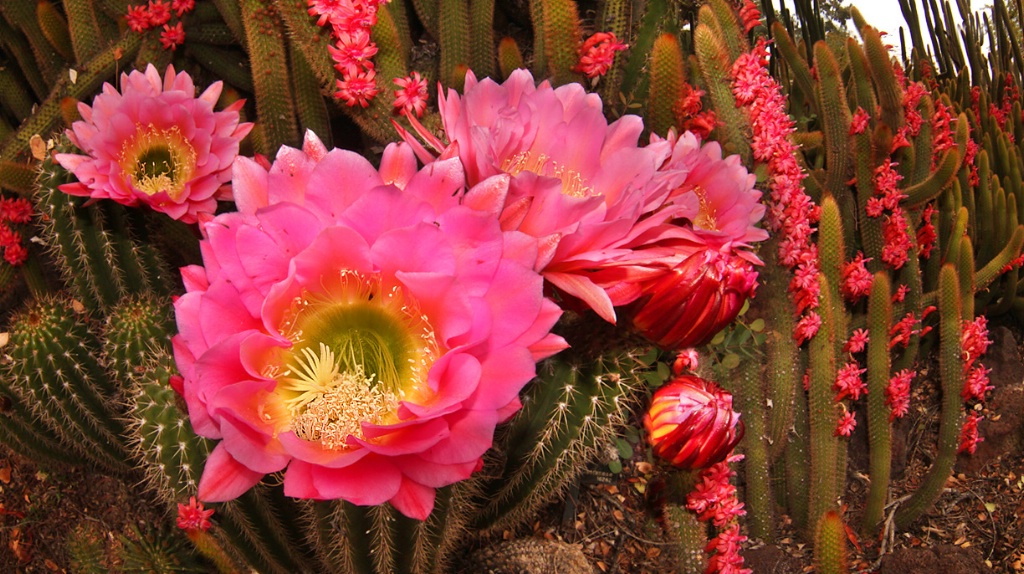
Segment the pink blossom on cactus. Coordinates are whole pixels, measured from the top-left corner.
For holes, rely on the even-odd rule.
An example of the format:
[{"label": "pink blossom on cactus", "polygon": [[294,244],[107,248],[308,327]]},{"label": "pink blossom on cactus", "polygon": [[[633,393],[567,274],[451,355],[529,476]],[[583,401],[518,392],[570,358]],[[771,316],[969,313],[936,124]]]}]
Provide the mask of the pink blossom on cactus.
[{"label": "pink blossom on cactus", "polygon": [[187,505],[180,503],[178,505],[178,514],[176,522],[178,528],[188,531],[205,531],[210,529],[212,525],[209,519],[211,518],[215,511],[213,509],[205,510],[202,503],[197,501],[195,496],[191,496]]},{"label": "pink blossom on cactus", "polygon": [[29,254],[27,248],[19,242],[20,243],[14,243],[4,246],[4,252],[3,256],[5,261],[11,265],[16,267],[24,264],[27,259]]},{"label": "pink blossom on cactus", "polygon": [[821,325],[821,316],[816,312],[811,311],[804,315],[799,319],[795,328],[793,336],[798,344],[802,344],[814,336],[817,332]]},{"label": "pink blossom on cactus", "polygon": [[861,395],[867,393],[867,388],[861,376],[866,372],[866,368],[859,368],[858,362],[849,362],[844,365],[838,370],[836,379],[833,386],[833,390],[838,392],[834,400],[839,401],[848,398],[855,401],[859,399]]},{"label": "pink blossom on cactus", "polygon": [[960,439],[960,444],[958,449],[958,453],[962,453],[975,454],[978,443],[983,442],[984,439],[979,436],[978,423],[982,418],[976,411],[970,410],[961,430]]},{"label": "pink blossom on cactus", "polygon": [[335,63],[335,68],[345,76],[358,74],[363,69],[373,69],[374,65],[371,59],[378,51],[377,45],[371,39],[369,31],[364,29],[357,29],[350,32],[340,32],[336,38],[336,45],[329,45],[328,49]]},{"label": "pink blossom on cactus", "polygon": [[885,392],[885,404],[890,407],[890,421],[903,417],[909,411],[910,390],[910,386],[914,376],[914,372],[909,369],[903,369],[889,379]]},{"label": "pink blossom on cactus", "polygon": [[394,91],[395,99],[393,104],[396,113],[406,114],[413,113],[418,117],[422,116],[427,104],[428,94],[427,81],[421,77],[418,72],[413,71],[408,77],[393,79],[393,83],[399,87]]},{"label": "pink blossom on cactus", "polygon": [[375,78],[376,74],[375,70],[370,69],[368,70],[362,70],[358,72],[344,77],[336,81],[336,86],[338,89],[335,93],[335,97],[345,101],[346,105],[353,107],[357,105],[366,108],[379,91],[377,87]]},{"label": "pink blossom on cactus", "polygon": [[896,291],[892,294],[891,299],[891,303],[900,303],[904,302],[906,296],[909,292],[909,286],[905,284],[902,284],[897,287]]},{"label": "pink blossom on cactus", "polygon": [[705,549],[707,553],[715,552],[709,559],[709,562],[705,571],[710,573],[727,574],[753,574],[753,569],[743,568],[744,560],[740,553],[742,543],[746,541],[747,537],[740,534],[739,523],[734,523],[726,529],[720,531],[716,537],[711,539]]},{"label": "pink blossom on cactus", "polygon": [[920,256],[925,259],[929,258],[932,251],[938,238],[935,226],[933,222],[933,217],[937,211],[933,202],[929,202],[924,208],[921,215],[921,223],[916,234],[916,239]]},{"label": "pink blossom on cactus", "polygon": [[682,375],[665,384],[655,392],[643,421],[655,454],[680,469],[691,470],[706,468],[724,460],[743,436],[744,429],[739,413],[732,410],[732,395],[714,383],[695,376]]},{"label": "pink blossom on cactus", "polygon": [[78,108],[83,120],[74,122],[67,134],[72,143],[82,150],[83,154],[56,154],[56,161],[75,174],[79,182],[62,185],[61,190],[72,195],[112,200],[130,206],[143,204],[187,223],[196,222],[200,214],[212,214],[216,209],[217,199],[231,199],[230,165],[238,153],[239,143],[252,128],[250,123],[239,123],[239,111],[243,104],[241,100],[216,113],[214,108],[222,89],[222,82],[215,82],[196,98],[192,78],[186,73],[176,73],[170,65],[162,79],[154,66],[149,65],[144,73],[137,71],[121,75],[121,91],[106,83],[91,107],[80,102]]},{"label": "pink blossom on cactus", "polygon": [[905,347],[909,345],[911,337],[916,333],[915,327],[918,321],[914,313],[911,312],[906,315],[890,328],[890,339],[889,348],[891,349],[897,345],[901,345]]},{"label": "pink blossom on cactus", "polygon": [[974,320],[964,320],[962,325],[961,344],[965,373],[986,351],[992,341],[988,339],[987,319],[984,315],[976,317]]},{"label": "pink blossom on cactus", "polygon": [[[502,232],[494,216],[459,204],[464,182],[458,159],[440,160],[419,172],[408,146],[388,146],[379,172],[355,152],[328,150],[309,133],[302,150],[283,147],[268,171],[249,158],[235,160],[234,175],[237,213],[225,213],[204,224],[203,265],[182,269],[187,292],[174,302],[179,334],[172,340],[192,425],[199,435],[219,441],[207,460],[199,485],[199,499],[219,502],[239,496],[269,473],[284,471],[284,495],[310,499],[343,499],[362,506],[389,502],[407,516],[423,520],[432,510],[436,489],[469,477],[491,444],[496,425],[519,409],[518,391],[536,375],[536,362],[565,348],[565,341],[549,333],[561,311],[543,295],[543,280],[534,270],[536,250],[524,249],[520,235]],[[501,179],[484,184],[499,188],[507,182]]]},{"label": "pink blossom on cactus", "polygon": [[985,401],[985,394],[990,390],[994,389],[994,386],[990,384],[989,374],[991,369],[986,368],[982,365],[976,365],[968,370],[965,377],[964,387],[962,391],[962,396],[965,401],[974,400],[981,401]]},{"label": "pink blossom on cactus", "polygon": [[742,504],[736,499],[736,487],[729,481],[736,473],[729,468],[727,460],[723,460],[704,469],[699,473],[697,483],[692,492],[687,495],[686,507],[696,513],[700,521],[712,521],[714,525],[720,527],[746,514]]},{"label": "pink blossom on cactus", "polygon": [[854,259],[844,264],[841,273],[841,282],[840,289],[844,298],[853,303],[870,294],[873,278],[871,274],[866,268],[866,264],[871,258],[865,259],[862,252],[858,252]]},{"label": "pink blossom on cactus", "polygon": [[171,6],[164,0],[150,0],[148,4],[148,10],[150,27],[157,27],[167,23],[171,17]]},{"label": "pink blossom on cactus", "polygon": [[695,372],[699,366],[699,352],[694,348],[686,348],[677,352],[676,357],[673,363],[672,368],[673,373],[677,376],[681,375],[687,372]]},{"label": "pink blossom on cactus", "polygon": [[195,6],[195,0],[172,0],[171,7],[179,18],[186,13],[191,12]]},{"label": "pink blossom on cactus", "polygon": [[184,43],[185,35],[182,22],[178,21],[174,26],[164,25],[159,39],[164,49],[173,51],[178,46]]},{"label": "pink blossom on cactus", "polygon": [[126,20],[130,30],[137,32],[143,32],[151,28],[150,18],[148,6],[144,5],[130,5],[126,14]]},{"label": "pink blossom on cactus", "polygon": [[628,49],[628,45],[619,42],[615,34],[608,32],[597,32],[588,38],[580,48],[580,59],[578,63],[573,69],[585,75],[589,78],[604,76],[612,65],[616,52]]},{"label": "pink blossom on cactus", "polygon": [[854,413],[845,409],[837,424],[836,430],[834,432],[834,436],[839,436],[850,437],[856,426],[856,418]]},{"label": "pink blossom on cactus", "polygon": [[856,353],[860,353],[865,349],[869,339],[867,329],[859,328],[853,331],[843,347],[843,352]]},{"label": "pink blossom on cactus", "polygon": [[31,221],[33,211],[33,207],[31,202],[24,198],[2,198],[0,201],[0,222],[9,222],[21,224],[27,223]]},{"label": "pink blossom on cactus", "polygon": [[756,3],[752,0],[745,0],[739,12],[740,18],[744,29],[744,33],[749,34],[755,28],[761,24],[761,13]]},{"label": "pink blossom on cactus", "polygon": [[852,117],[849,133],[851,135],[862,134],[866,129],[870,120],[870,115],[861,107],[859,105]]}]

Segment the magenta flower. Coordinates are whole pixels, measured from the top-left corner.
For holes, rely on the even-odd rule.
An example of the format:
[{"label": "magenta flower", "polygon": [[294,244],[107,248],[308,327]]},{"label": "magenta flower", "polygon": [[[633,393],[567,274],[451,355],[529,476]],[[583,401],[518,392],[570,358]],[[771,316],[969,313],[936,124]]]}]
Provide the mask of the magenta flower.
[{"label": "magenta flower", "polygon": [[240,212],[220,215],[204,225],[204,265],[182,269],[187,291],[175,304],[179,334],[173,341],[191,421],[198,434],[219,441],[206,463],[198,494],[206,502],[236,498],[268,474],[283,470],[286,496],[314,499],[343,499],[362,506],[389,502],[409,517],[423,519],[431,512],[436,489],[466,478],[480,466],[497,424],[519,409],[518,392],[535,376],[536,362],[566,347],[563,339],[549,333],[561,311],[542,295],[543,280],[534,270],[536,251],[522,248],[521,235],[502,232],[494,217],[457,204],[464,183],[457,158],[439,161],[418,172],[409,148],[389,146],[379,172],[357,153],[327,149],[309,134],[303,149],[282,148],[269,171],[246,157],[234,164],[235,199]]},{"label": "magenta flower", "polygon": [[121,92],[108,83],[90,106],[80,102],[78,109],[83,119],[75,122],[67,133],[69,138],[84,154],[56,154],[56,160],[80,181],[61,186],[61,190],[72,195],[112,200],[128,206],[143,204],[187,223],[194,223],[202,213],[213,214],[218,199],[230,199],[230,167],[239,150],[239,143],[253,127],[251,123],[239,123],[240,100],[218,113],[213,110],[222,90],[222,82],[215,82],[196,98],[192,78],[186,73],[175,73],[173,66],[169,66],[163,79],[150,64],[145,72],[134,71],[121,77]]},{"label": "magenta flower", "polygon": [[203,503],[197,502],[196,497],[191,496],[187,505],[178,502],[178,516],[176,522],[178,528],[188,531],[205,531],[210,529],[212,525],[209,519],[211,518],[215,511],[212,509],[204,509]]},{"label": "magenta flower", "polygon": [[693,470],[706,468],[725,459],[743,436],[744,428],[739,414],[732,410],[732,396],[714,383],[695,376],[682,375],[656,390],[644,419],[649,441],[657,455],[680,469]]}]

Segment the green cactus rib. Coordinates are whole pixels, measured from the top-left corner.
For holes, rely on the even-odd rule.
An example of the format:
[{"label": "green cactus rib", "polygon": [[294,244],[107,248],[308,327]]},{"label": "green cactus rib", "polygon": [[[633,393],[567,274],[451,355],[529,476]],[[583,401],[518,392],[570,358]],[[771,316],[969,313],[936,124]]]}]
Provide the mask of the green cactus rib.
[{"label": "green cactus rib", "polygon": [[5,67],[0,67],[0,107],[6,110],[19,121],[29,117],[35,104],[34,99],[28,90],[11,68]]},{"label": "green cactus rib", "polygon": [[808,407],[810,415],[810,484],[811,494],[809,508],[809,517],[821,516],[827,511],[835,508],[839,497],[837,460],[839,449],[839,440],[834,433],[840,412],[834,399],[832,387],[836,377],[837,368],[835,353],[836,323],[832,298],[832,289],[827,278],[821,273],[818,280],[821,287],[820,306],[821,326],[810,342],[809,351],[810,384],[808,398]]},{"label": "green cactus rib", "polygon": [[[788,507],[789,514],[798,529],[805,530],[810,526],[809,511],[811,493],[810,470],[811,466],[810,441],[811,433],[807,394],[798,388],[794,398],[794,414],[792,434],[785,444],[785,482],[786,490],[783,504]],[[790,332],[786,332],[784,336],[790,336]]]},{"label": "green cactus rib", "polygon": [[[671,13],[670,8],[671,0],[651,0],[646,3],[643,15],[640,19],[640,26],[637,30],[636,36],[630,47],[623,70],[623,80],[619,91],[626,99],[635,98],[639,90],[640,82],[647,65],[647,60],[654,45],[654,39],[658,37],[662,28],[664,19]],[[604,101],[616,101],[616,97]]]},{"label": "green cactus rib", "polygon": [[170,353],[170,338],[174,330],[174,325],[170,312],[170,306],[162,300],[145,294],[129,296],[113,307],[105,321],[103,347],[106,363],[113,372],[116,380],[124,382],[134,381],[139,376],[146,372],[141,368],[153,354],[160,351]]},{"label": "green cactus rib", "polygon": [[7,63],[9,67],[16,67],[23,77],[24,76],[36,99],[41,99],[45,97],[49,88],[41,73],[30,46],[24,35],[9,24],[4,18],[0,16],[0,45],[8,56],[15,61]]},{"label": "green cactus rib", "polygon": [[498,68],[502,78],[506,78],[515,70],[524,67],[524,63],[522,53],[514,38],[510,37],[505,37],[499,42],[497,50]]},{"label": "green cactus rib", "polygon": [[333,141],[329,114],[326,102],[321,92],[319,80],[303,52],[299,50],[289,50],[289,58],[292,70],[293,89],[298,120],[303,129],[312,131],[330,150]]},{"label": "green cactus rib", "polygon": [[191,23],[184,29],[189,40],[189,44],[195,43],[219,46],[231,46],[236,45],[238,41],[234,34],[228,26],[222,23],[213,22]]},{"label": "green cactus rib", "polygon": [[675,124],[675,115],[673,110],[681,92],[685,80],[684,75],[683,55],[678,40],[674,34],[664,33],[656,40],[650,57],[650,82],[648,104],[645,113],[645,125],[653,133],[665,135]]},{"label": "green cactus rib", "polygon": [[243,0],[241,6],[255,95],[258,118],[265,138],[264,148],[258,151],[271,156],[282,145],[299,146],[301,139],[294,105],[283,26],[276,11],[264,0]]},{"label": "green cactus rib", "polygon": [[32,193],[36,176],[35,169],[20,162],[4,161],[0,161],[0,187],[16,193],[22,196],[28,196]]},{"label": "green cactus rib", "polygon": [[895,513],[896,528],[903,530],[907,528],[935,503],[940,495],[946,482],[951,475],[957,452],[963,419],[963,412],[961,394],[963,386],[961,347],[961,334],[962,312],[959,283],[954,265],[947,264],[940,271],[939,288],[940,344],[940,370],[942,390],[940,425],[936,456],[922,483],[906,502]]},{"label": "green cactus rib", "polygon": [[957,262],[959,258],[959,253],[966,235],[966,229],[968,217],[967,211],[965,207],[961,207],[957,212],[949,238],[948,244],[943,255],[943,261],[953,263]]},{"label": "green cactus rib", "polygon": [[469,0],[439,0],[439,13],[440,77],[443,85],[462,91],[464,80],[464,75],[470,63],[469,18]]},{"label": "green cactus rib", "polygon": [[426,30],[432,37],[437,38],[440,36],[439,25],[439,0],[412,0],[412,4],[420,22],[421,22]]},{"label": "green cactus rib", "polygon": [[105,35],[100,26],[99,14],[97,14],[94,0],[64,0],[63,5],[68,17],[68,29],[74,54],[74,62],[84,62],[96,55],[105,45]]},{"label": "green cactus rib", "polygon": [[984,289],[997,277],[1001,274],[1001,270],[1021,253],[1021,249],[1024,244],[1024,226],[1018,225],[1014,231],[1009,242],[1005,244],[1002,250],[980,269],[975,273],[975,291],[980,291]]},{"label": "green cactus rib", "polygon": [[299,572],[315,572],[324,570],[314,563],[312,551],[307,547],[303,528],[295,520],[303,514],[300,502],[285,499],[279,486],[257,485],[236,499],[216,506],[217,515],[220,519],[217,535],[223,539],[225,548],[260,572],[285,574]]},{"label": "green cactus rib", "polygon": [[736,12],[731,2],[727,0],[711,0],[704,5],[709,7],[708,11],[701,10],[699,14],[699,21],[711,27],[723,39],[728,52],[729,61],[733,62],[741,55],[749,50],[749,46],[746,40],[746,36],[740,28]]},{"label": "green cactus rib", "polygon": [[74,61],[74,55],[66,18],[49,0],[37,0],[35,8],[35,16],[37,25],[43,36],[65,61]]},{"label": "green cactus rib", "polygon": [[[781,22],[777,21],[772,24],[772,36],[779,51],[785,61],[796,84],[802,92],[808,96],[815,94],[815,84],[807,62],[801,55],[797,47]],[[808,97],[807,100],[811,105],[814,113],[818,113],[820,104],[818,98]]]},{"label": "green cactus rib", "polygon": [[25,309],[12,321],[9,353],[12,358],[9,375],[18,392],[31,402],[37,413],[70,444],[85,457],[113,474],[127,474],[131,467],[130,451],[125,442],[125,428],[122,422],[122,413],[113,406],[119,399],[116,387],[96,359],[98,343],[81,316],[74,312],[70,300],[50,299],[36,302]]},{"label": "green cactus rib", "polygon": [[949,262],[955,264],[959,281],[959,286],[962,309],[962,317],[966,320],[972,320],[975,315],[975,263],[974,252],[971,241],[969,237],[964,237],[961,242],[963,242],[959,258],[956,262]]},{"label": "green cactus rib", "polygon": [[868,26],[861,29],[867,63],[873,78],[882,111],[881,120],[895,132],[904,123],[901,88],[897,83],[889,57],[877,29]]},{"label": "green cactus rib", "polygon": [[854,99],[853,103],[869,114],[874,115],[877,104],[867,60],[862,47],[854,38],[850,37],[846,42],[847,53],[850,64],[850,70]]},{"label": "green cactus rib", "polygon": [[695,514],[683,506],[676,504],[667,504],[664,509],[666,526],[669,530],[671,549],[675,554],[678,574],[704,574],[707,559],[704,550],[707,543],[706,527],[697,518]]},{"label": "green cactus rib", "polygon": [[574,0],[544,0],[543,15],[543,24],[537,32],[544,34],[544,46],[547,68],[545,76],[549,75],[556,86],[580,80],[579,75],[572,70],[578,61],[578,50],[581,40],[578,11]]},{"label": "green cactus rib", "polygon": [[[845,260],[844,226],[838,203],[831,195],[825,194],[820,201],[821,213],[819,224],[818,249],[821,271],[828,280],[828,284],[831,291],[829,300],[838,305],[834,308],[835,334],[846,333],[846,314],[841,304],[841,297],[839,288],[842,280],[842,270]],[[836,357],[841,351],[842,337],[837,335]]]},{"label": "green cactus rib", "polygon": [[98,91],[102,83],[113,76],[119,63],[132,58],[141,45],[141,34],[129,33],[108,49],[102,52],[77,69],[76,81],[72,83],[68,75],[62,75],[34,114],[20,126],[14,137],[7,139],[0,151],[0,160],[14,160],[18,154],[27,152],[30,138],[37,134],[48,135],[61,123],[60,106],[63,98],[70,97],[81,100]]},{"label": "green cactus rib", "polygon": [[[900,283],[909,287],[900,314],[904,313],[903,309],[916,311],[924,308],[923,299],[923,290],[918,247],[916,242],[911,242],[911,246],[908,251],[906,262],[900,271]],[[897,371],[913,367],[919,352],[920,334],[913,333],[908,344],[898,359],[894,362],[893,370]],[[908,237],[916,237],[916,231],[912,222],[912,218],[908,218],[906,231]]]},{"label": "green cactus rib", "polygon": [[470,67],[478,77],[492,77],[495,72],[495,53],[494,16],[495,0],[471,0],[469,11]]},{"label": "green cactus rib", "polygon": [[[767,264],[759,276],[759,295],[754,301],[754,307],[765,305],[764,316],[766,320],[766,347],[765,374],[767,398],[770,402],[767,437],[773,461],[782,455],[794,423],[795,397],[803,372],[799,369],[800,357],[796,343],[792,336],[795,324],[788,292],[789,274],[781,265]],[[762,253],[777,253],[778,237],[774,236],[765,244]]]},{"label": "green cactus rib", "polygon": [[881,521],[888,494],[891,471],[891,433],[890,410],[885,403],[885,392],[890,376],[889,329],[892,322],[891,283],[886,272],[878,272],[874,276],[868,303],[867,318],[868,339],[866,364],[867,372],[867,418],[869,442],[869,475],[871,479],[864,511],[861,531],[872,536]]},{"label": "green cactus rib", "polygon": [[[604,5],[601,19],[596,24],[597,28],[613,34],[622,41],[630,37],[632,3],[628,0],[608,0]],[[626,56],[620,56],[601,81],[599,92],[606,105],[620,101],[620,92],[624,71],[623,63]]]},{"label": "green cactus rib", "polygon": [[[731,83],[729,72],[731,65],[726,48],[722,42],[707,25],[699,24],[694,33],[695,50],[706,90],[721,121],[717,130],[724,149],[727,153],[739,154],[744,164],[750,164],[751,154],[749,144],[749,122],[737,105],[731,90]],[[711,10],[707,6],[703,6],[700,13]]]},{"label": "green cactus rib", "polygon": [[768,450],[764,391],[762,385],[761,361],[757,360],[745,360],[739,367],[737,392],[734,393],[737,408],[742,414],[746,427],[745,433],[740,446],[745,456],[744,465],[746,476],[746,489],[744,499],[748,513],[748,523],[751,537],[766,541],[773,539],[774,513],[774,503],[771,493],[769,470],[769,454]]},{"label": "green cactus rib", "polygon": [[[243,20],[241,3],[236,0],[212,0],[223,21],[228,27],[237,40],[247,52],[247,37]],[[294,7],[299,9],[303,8],[302,4],[295,2],[282,2],[279,6],[283,13],[285,4],[290,4]],[[325,56],[326,54],[326,48],[324,47]]]},{"label": "green cactus rib", "polygon": [[839,513],[833,509],[821,515],[817,525],[814,543],[814,560],[817,572],[821,574],[843,574],[849,572],[846,542],[847,537],[844,523]]},{"label": "green cactus rib", "polygon": [[12,450],[44,465],[58,467],[84,464],[85,460],[41,419],[33,413],[31,408],[22,397],[8,385],[8,377],[0,378],[0,402],[4,402],[4,408],[0,413],[0,441]]},{"label": "green cactus rib", "polygon": [[243,91],[252,93],[254,89],[252,75],[246,54],[238,49],[193,43],[186,44],[189,53],[197,62],[226,84]]},{"label": "green cactus rib", "polygon": [[818,41],[813,48],[815,66],[818,76],[816,99],[820,101],[819,110],[825,146],[827,171],[823,187],[836,199],[844,220],[851,223],[844,228],[844,239],[846,243],[852,245],[854,234],[854,224],[856,207],[848,185],[850,166],[850,133],[851,114],[845,98],[846,91],[837,60],[825,41]]},{"label": "green cactus rib", "polygon": [[482,507],[468,526],[474,530],[495,531],[517,524],[542,504],[554,497],[584,468],[579,461],[592,452],[600,437],[614,431],[621,417],[620,412],[626,405],[639,383],[631,365],[635,360],[627,357],[624,363],[614,359],[583,368],[552,360],[541,366],[539,377],[528,391],[523,410],[503,432],[499,441],[505,448],[505,458],[494,479],[481,486],[480,499]]}]

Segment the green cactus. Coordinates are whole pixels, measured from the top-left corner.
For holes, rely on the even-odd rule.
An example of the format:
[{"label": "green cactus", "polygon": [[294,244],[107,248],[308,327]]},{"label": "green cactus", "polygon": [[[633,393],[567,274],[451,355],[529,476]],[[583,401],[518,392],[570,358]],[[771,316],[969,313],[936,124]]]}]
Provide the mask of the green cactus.
[{"label": "green cactus", "polygon": [[815,538],[814,551],[814,560],[817,572],[821,574],[841,574],[849,572],[848,555],[845,526],[841,516],[837,511],[831,510],[822,515],[818,522]]},{"label": "green cactus", "polygon": [[664,33],[656,39],[650,58],[651,75],[649,92],[651,103],[645,114],[645,126],[651,133],[666,134],[675,123],[674,107],[681,93],[685,81],[684,72],[683,56],[678,40],[674,34]]},{"label": "green cactus", "polygon": [[892,322],[891,283],[886,273],[880,271],[874,275],[868,306],[867,383],[867,419],[870,449],[869,467],[871,480],[862,520],[862,532],[874,532],[881,520],[883,511],[887,501],[891,471],[892,446],[890,409],[886,405],[885,391],[891,375],[889,345],[889,330]]}]

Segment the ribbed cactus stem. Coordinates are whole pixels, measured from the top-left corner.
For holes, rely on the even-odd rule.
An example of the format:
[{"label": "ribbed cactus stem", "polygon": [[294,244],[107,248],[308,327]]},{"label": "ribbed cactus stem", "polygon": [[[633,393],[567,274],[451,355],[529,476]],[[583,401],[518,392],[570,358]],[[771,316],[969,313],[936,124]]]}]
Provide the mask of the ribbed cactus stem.
[{"label": "ribbed cactus stem", "polygon": [[579,76],[573,69],[578,61],[578,50],[581,40],[578,11],[574,0],[543,0],[543,22],[539,29],[535,26],[536,33],[544,36],[544,46],[547,69],[544,76],[549,76],[557,86],[579,80]]},{"label": "ribbed cactus stem", "polygon": [[64,0],[63,5],[68,17],[70,40],[74,54],[74,62],[84,62],[100,52],[106,42],[105,35],[100,26],[99,16],[96,11],[96,3],[92,0]]},{"label": "ribbed cactus stem", "polygon": [[[32,108],[35,103],[34,99],[28,89],[16,75],[11,68],[4,67],[0,69],[0,103],[1,107],[9,111],[16,119],[21,120],[29,117],[32,112]],[[6,178],[0,178],[0,181],[6,181]]]},{"label": "ribbed cactus stem", "polygon": [[860,30],[863,41],[867,63],[875,82],[875,86],[882,111],[881,121],[894,131],[903,126],[904,118],[901,87],[897,83],[889,55],[883,44],[879,31],[868,25]]},{"label": "ribbed cactus stem", "polygon": [[832,510],[822,515],[818,523],[815,538],[814,553],[815,571],[820,574],[844,574],[849,572],[848,555],[846,544],[846,533],[844,523],[838,511]]},{"label": "ribbed cactus stem", "polygon": [[870,483],[862,521],[862,532],[872,535],[881,521],[888,494],[891,471],[891,422],[890,409],[885,403],[885,392],[891,375],[889,345],[889,330],[892,322],[891,283],[886,272],[878,272],[874,276],[868,303],[867,318],[868,339],[867,350],[867,419],[869,443],[869,469]]},{"label": "ribbed cactus stem", "polygon": [[471,0],[469,11],[469,20],[470,40],[469,63],[470,67],[478,77],[490,77],[494,75],[495,67],[494,9],[496,0]]},{"label": "ribbed cactus stem", "polygon": [[330,125],[330,118],[325,99],[321,92],[319,80],[307,58],[301,50],[290,49],[288,55],[291,63],[292,77],[294,84],[295,106],[299,123],[304,130],[311,130],[329,149],[332,145],[332,131]]},{"label": "ribbed cactus stem", "polygon": [[[781,22],[777,21],[772,24],[772,36],[776,46],[788,66],[794,80],[804,94],[811,96],[815,93],[815,82],[812,76],[808,63],[801,55],[797,47]],[[808,100],[811,104],[813,109],[816,113],[820,104],[819,98],[809,96]]]},{"label": "ribbed cactus stem", "polygon": [[439,0],[439,13],[440,75],[441,82],[446,86],[461,91],[464,83],[464,74],[470,62],[469,17],[469,8],[467,0]]},{"label": "ribbed cactus stem", "polygon": [[962,309],[958,276],[954,266],[946,263],[940,271],[939,286],[940,348],[939,352],[942,399],[936,456],[921,485],[897,511],[895,517],[896,528],[902,530],[907,528],[931,507],[941,494],[946,482],[951,475],[957,452],[963,419],[962,397],[963,384],[961,335]]},{"label": "ribbed cactus stem", "polygon": [[[631,31],[631,21],[630,17],[632,6],[632,2],[628,0],[608,0],[604,4],[600,19],[596,25],[597,29],[604,30],[613,34],[622,41],[630,37]],[[620,101],[620,91],[624,70],[625,57],[619,57],[603,79],[599,91],[604,103],[613,105]]]},{"label": "ribbed cactus stem", "polygon": [[43,77],[30,46],[25,37],[2,17],[0,17],[0,45],[4,48],[11,60],[11,65],[15,64],[27,81],[35,97],[41,99],[46,96],[49,88]]},{"label": "ribbed cactus stem", "polygon": [[709,7],[714,16],[713,20],[702,19],[701,21],[712,26],[712,27],[724,41],[728,50],[729,62],[734,61],[749,48],[745,35],[740,28],[738,18],[733,3],[726,0],[709,0],[705,5]]},{"label": "ribbed cactus stem", "polygon": [[[975,316],[975,263],[973,246],[970,238],[965,236],[961,239],[962,245],[956,266],[959,283],[960,298],[962,306],[962,317],[966,320],[972,320]],[[1013,286],[1016,288],[1016,281]]]},{"label": "ribbed cactus stem", "polygon": [[498,66],[502,77],[506,78],[516,69],[524,67],[524,63],[522,53],[514,38],[507,36],[500,41],[497,48],[498,56]]},{"label": "ribbed cactus stem", "polygon": [[[729,58],[726,46],[708,25],[702,23],[698,25],[694,33],[695,50],[706,90],[721,123],[716,130],[724,149],[729,153],[737,153],[747,162],[750,158],[749,137],[746,135],[749,129],[749,122],[737,105],[731,90],[730,70],[732,62]],[[709,7],[703,6],[700,11],[702,21],[714,18]]]},{"label": "ribbed cactus stem", "polygon": [[706,556],[704,551],[707,541],[706,526],[698,520],[693,512],[678,504],[667,504],[664,509],[666,526],[676,559],[677,570],[678,574],[702,574],[705,570]]},{"label": "ribbed cactus stem", "polygon": [[272,156],[281,145],[298,146],[301,140],[291,87],[284,28],[277,11],[265,0],[243,0],[241,6],[254,88],[258,119],[264,135],[264,147],[258,151]]},{"label": "ribbed cactus stem", "polygon": [[665,33],[656,38],[650,58],[650,79],[648,105],[645,112],[645,125],[652,133],[665,135],[675,123],[674,107],[681,93],[684,80],[684,67],[682,51],[677,37],[670,33]]},{"label": "ribbed cactus stem", "polygon": [[[645,3],[645,10],[640,20],[640,24],[629,50],[623,70],[620,92],[628,98],[637,95],[640,90],[641,79],[648,63],[648,59],[656,38],[661,34],[663,21],[670,12],[671,0],[651,0]],[[617,101],[616,97],[607,101]]]},{"label": "ribbed cactus stem", "polygon": [[[826,175],[823,188],[837,201],[843,220],[851,223],[844,228],[844,240],[852,245],[856,206],[848,185],[850,162],[850,135],[851,113],[845,96],[846,90],[838,63],[832,51],[824,41],[819,41],[814,46],[814,62],[818,77],[816,88],[817,99],[821,102],[819,106],[826,158]],[[845,253],[840,252],[838,256],[843,257]]]},{"label": "ribbed cactus stem", "polygon": [[821,287],[820,304],[821,325],[816,335],[810,339],[809,350],[810,385],[808,396],[808,407],[810,415],[810,494],[809,517],[820,517],[827,511],[836,508],[839,494],[837,487],[839,483],[837,461],[839,450],[839,441],[834,432],[840,416],[840,411],[833,399],[833,387],[837,371],[835,351],[835,332],[836,322],[829,280],[822,274],[818,274]]},{"label": "ribbed cactus stem", "polygon": [[[805,531],[810,527],[809,511],[811,496],[811,450],[810,445],[811,435],[807,393],[798,387],[794,400],[794,414],[792,434],[785,444],[785,466],[786,496],[782,502],[788,509],[795,526]],[[787,331],[786,336],[791,336]]]},{"label": "ribbed cactus stem", "polygon": [[[789,273],[781,265],[767,264],[759,278],[762,284],[754,305],[762,304],[766,306],[764,315],[766,319],[766,347],[765,372],[767,400],[772,401],[768,412],[768,442],[773,460],[781,456],[793,429],[796,397],[797,393],[803,394],[800,384],[804,373],[800,366],[801,361],[798,346],[792,336],[796,323],[794,319],[788,293]],[[772,237],[765,247],[764,253],[776,253],[778,240]]]},{"label": "ribbed cactus stem", "polygon": [[746,476],[745,502],[748,513],[748,523],[751,537],[767,541],[772,539],[774,522],[774,502],[771,494],[764,391],[761,386],[763,377],[760,360],[744,360],[739,367],[738,382],[734,396],[737,408],[741,413],[746,426],[745,434],[740,444],[744,457],[744,465]]},{"label": "ribbed cactus stem", "polygon": [[135,380],[142,370],[141,365],[145,364],[153,354],[159,351],[170,353],[170,338],[174,330],[169,303],[143,294],[128,297],[112,308],[106,320],[103,348],[108,366],[115,374],[117,380],[125,383]]}]

